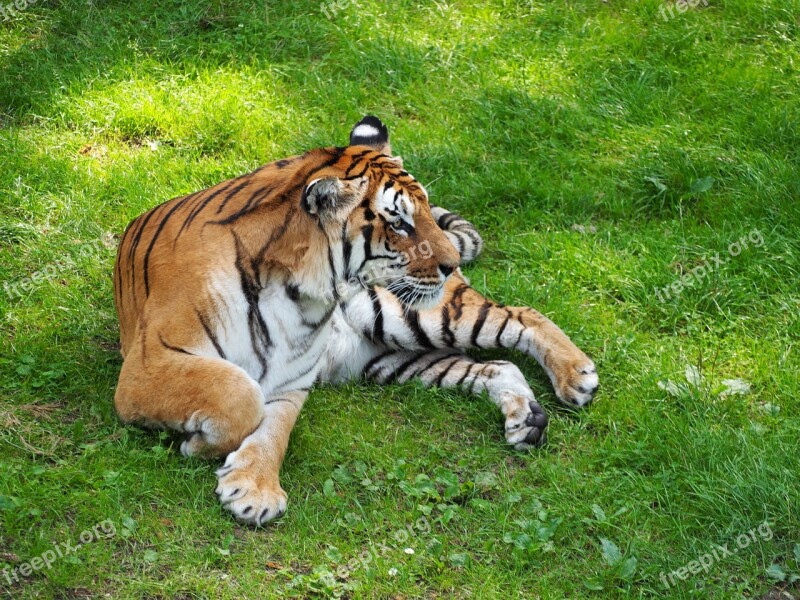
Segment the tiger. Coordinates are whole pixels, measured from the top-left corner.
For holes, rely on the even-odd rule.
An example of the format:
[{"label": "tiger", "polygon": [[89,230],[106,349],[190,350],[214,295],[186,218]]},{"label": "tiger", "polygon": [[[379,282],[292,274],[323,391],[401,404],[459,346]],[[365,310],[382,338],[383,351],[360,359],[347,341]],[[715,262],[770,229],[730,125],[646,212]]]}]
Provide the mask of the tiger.
[{"label": "tiger", "polygon": [[411,381],[487,396],[503,413],[506,442],[521,451],[545,444],[548,418],[518,367],[505,360],[478,361],[467,354],[474,349],[505,348],[531,355],[545,368],[560,402],[572,408],[587,406],[600,385],[595,365],[553,322],[532,308],[506,306],[489,300],[468,284],[460,265],[478,257],[484,242],[473,225],[457,214],[430,204],[426,189],[391,151],[388,129],[377,117],[368,114],[351,129],[348,146],[321,148],[270,163],[201,191],[169,200],[133,219],[121,236],[114,268],[114,298],[119,321],[122,364],[113,403],[122,422],[179,432],[181,452],[185,456],[225,457],[216,473],[219,502],[240,522],[257,527],[285,515],[288,498],[278,479],[292,429],[313,386],[362,379],[384,384]]}]

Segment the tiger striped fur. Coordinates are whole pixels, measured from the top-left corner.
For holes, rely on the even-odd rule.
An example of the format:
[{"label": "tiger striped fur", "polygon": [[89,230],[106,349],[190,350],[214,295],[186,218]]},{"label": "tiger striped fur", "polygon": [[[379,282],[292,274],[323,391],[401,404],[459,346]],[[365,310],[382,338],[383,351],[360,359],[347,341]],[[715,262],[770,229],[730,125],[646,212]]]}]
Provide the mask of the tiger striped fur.
[{"label": "tiger striped fur", "polygon": [[218,472],[217,493],[223,505],[242,521],[257,526],[283,515],[288,499],[278,479],[291,431],[312,386],[317,382],[337,383],[362,376],[380,383],[418,379],[427,384],[487,394],[505,416],[505,438],[519,450],[544,443],[547,417],[518,368],[508,361],[475,362],[465,352],[477,348],[507,348],[533,355],[548,373],[560,402],[581,407],[591,400],[599,385],[594,365],[554,323],[530,308],[509,308],[485,299],[467,283],[458,266],[476,257],[482,249],[482,238],[466,219],[430,204],[425,190],[390,152],[387,129],[376,117],[367,116],[353,128],[348,147],[320,149],[272,163],[208,189],[168,201],[132,221],[121,238],[114,276],[123,363],[114,402],[123,421],[184,432],[183,454],[227,457]]}]

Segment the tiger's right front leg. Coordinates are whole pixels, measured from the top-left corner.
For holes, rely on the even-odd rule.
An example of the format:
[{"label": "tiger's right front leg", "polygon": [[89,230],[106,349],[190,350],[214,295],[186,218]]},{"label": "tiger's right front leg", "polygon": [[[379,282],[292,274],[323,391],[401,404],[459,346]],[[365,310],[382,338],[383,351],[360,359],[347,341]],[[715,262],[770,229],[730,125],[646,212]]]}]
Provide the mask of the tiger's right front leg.
[{"label": "tiger's right front leg", "polygon": [[278,397],[265,398],[260,387],[244,370],[222,358],[195,354],[184,348],[167,343],[159,333],[135,340],[125,357],[115,398],[116,407],[123,421],[148,427],[167,428],[186,433],[187,438],[180,447],[184,455],[227,456],[224,466],[217,471],[219,482],[216,491],[222,504],[241,522],[258,526],[284,515],[287,505],[287,495],[280,485],[279,474],[291,432],[307,395],[307,391],[288,392]]},{"label": "tiger's right front leg", "polygon": [[116,408],[122,421],[152,428],[166,428],[185,433],[187,437],[180,447],[185,456],[199,455],[209,457],[225,455],[237,449],[245,438],[257,428],[264,415],[264,396],[259,386],[244,370],[224,359],[196,354],[183,348],[171,345],[158,333],[151,332],[143,333],[141,329],[128,351],[124,360],[115,397]]}]

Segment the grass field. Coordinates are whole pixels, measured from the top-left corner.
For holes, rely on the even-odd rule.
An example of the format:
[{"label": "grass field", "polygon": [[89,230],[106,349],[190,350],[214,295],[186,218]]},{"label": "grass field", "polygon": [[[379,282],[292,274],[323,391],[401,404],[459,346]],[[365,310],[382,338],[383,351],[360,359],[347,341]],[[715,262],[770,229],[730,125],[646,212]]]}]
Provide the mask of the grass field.
[{"label": "grass field", "polygon": [[[228,598],[341,596],[351,598],[800,597],[800,207],[800,3],[796,0],[708,0],[686,10],[658,1],[431,2],[347,0],[319,2],[40,1],[0,17],[0,589],[8,597]],[[291,499],[287,516],[262,530],[240,528],[215,500],[214,464],[181,458],[174,437],[119,425],[111,403],[121,361],[110,277],[117,237],[131,218],[163,201],[315,146],[344,144],[351,125],[370,111],[389,124],[395,150],[437,203],[461,213],[480,227],[487,250],[466,272],[478,289],[507,304],[532,305],[551,317],[596,361],[602,385],[597,401],[580,414],[561,410],[538,364],[515,357],[551,418],[549,445],[529,454],[514,453],[503,440],[501,415],[488,402],[418,386],[322,388],[313,392],[295,431],[281,480]]]}]

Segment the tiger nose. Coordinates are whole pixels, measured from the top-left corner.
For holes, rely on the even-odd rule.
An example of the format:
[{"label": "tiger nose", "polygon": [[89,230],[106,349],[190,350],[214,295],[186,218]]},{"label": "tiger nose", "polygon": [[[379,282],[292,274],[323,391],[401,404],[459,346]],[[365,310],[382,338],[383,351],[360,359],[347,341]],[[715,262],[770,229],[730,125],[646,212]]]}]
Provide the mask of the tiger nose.
[{"label": "tiger nose", "polygon": [[444,264],[440,264],[439,269],[442,273],[445,278],[446,278],[454,271],[454,267],[449,265]]}]

